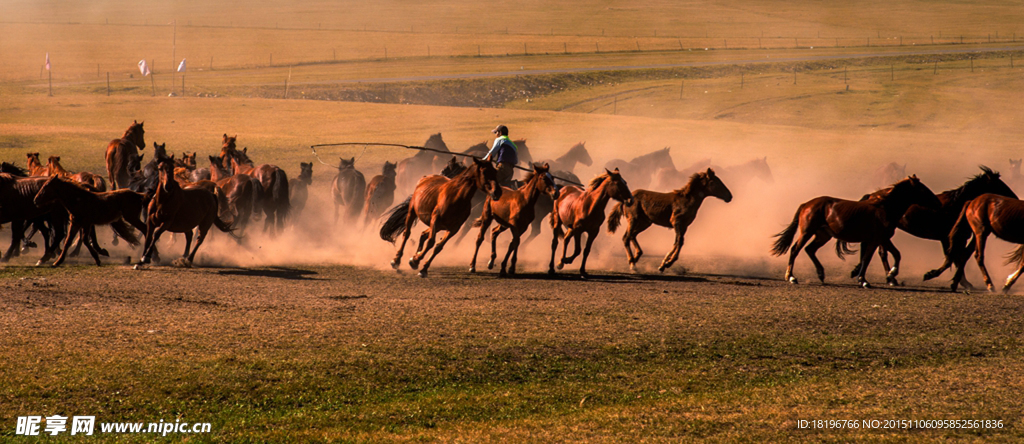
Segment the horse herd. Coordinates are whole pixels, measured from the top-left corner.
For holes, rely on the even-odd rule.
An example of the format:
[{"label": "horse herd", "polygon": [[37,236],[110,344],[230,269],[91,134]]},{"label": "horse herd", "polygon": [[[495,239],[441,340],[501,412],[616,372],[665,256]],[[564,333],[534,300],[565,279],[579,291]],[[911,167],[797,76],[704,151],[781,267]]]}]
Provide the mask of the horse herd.
[{"label": "horse herd", "polygon": [[[729,202],[734,197],[722,178],[735,185],[756,177],[769,184],[773,181],[766,157],[733,167],[716,167],[706,159],[676,170],[667,147],[629,160],[612,160],[585,188],[574,172],[577,164],[589,166],[594,163],[582,142],[557,158],[534,162],[525,140],[516,141],[520,157],[529,168],[522,179],[499,185],[493,164],[479,159],[488,151],[484,142],[458,154],[449,150],[438,132],[423,145],[429,149],[395,163],[385,162],[381,173],[367,182],[352,158],[342,159],[331,185],[335,223],[367,227],[380,220],[380,238],[399,245],[391,265],[398,268],[416,222],[426,225],[407,264],[425,277],[433,260],[451,239],[457,242],[475,227],[478,231],[469,271],[475,272],[480,247],[490,231],[491,250],[488,268],[496,266],[498,237],[507,230],[512,236],[501,264],[500,275],[515,275],[519,246],[539,235],[544,219],[550,223],[552,234],[548,272],[553,274],[582,255],[579,274],[587,277],[587,260],[602,225],[612,234],[624,225],[623,244],[631,270],[644,254],[636,236],[654,224],[674,230],[674,242],[658,268],[662,273],[678,259],[687,229],[707,196]],[[98,266],[106,252],[97,241],[95,226],[108,224],[119,238],[134,246],[141,242],[134,229],[145,235],[140,265],[151,262],[158,254],[156,242],[164,232],[183,233],[187,244],[181,261],[189,266],[212,226],[240,240],[250,221],[265,217],[263,230],[272,236],[284,229],[287,218],[297,218],[305,205],[312,180],[312,163],[301,163],[299,178],[290,180],[282,167],[252,162],[246,148],[238,150],[235,137],[224,135],[219,156],[209,156],[209,168],[197,168],[195,154],[167,155],[165,146],[154,143],[152,159],[143,166],[145,144],[143,123],[133,122],[121,138],[109,142],[105,158],[111,192],[102,176],[86,172],[74,174],[61,167],[59,156],[51,156],[44,167],[37,153],[28,153],[26,170],[4,162],[0,174],[0,223],[11,223],[11,245],[2,257],[3,262],[19,252],[22,242],[28,247],[35,231],[42,232],[45,246],[40,264],[55,257],[54,267],[62,263],[77,238],[74,254],[83,243]],[[866,287],[865,271],[877,250],[890,285],[897,285],[901,254],[891,241],[897,227],[917,237],[941,241],[946,258],[942,266],[925,274],[925,281],[956,265],[952,288],[971,285],[963,277],[964,265],[973,252],[989,289],[994,288],[984,264],[985,242],[990,233],[1010,242],[1024,244],[1024,204],[997,173],[983,166],[982,172],[958,188],[936,195],[913,175],[855,201],[823,196],[801,204],[788,228],[777,234],[772,254],[790,254],[785,279],[797,284],[792,267],[801,250],[808,254],[822,283],[826,274],[815,252],[834,237],[838,257],[853,253],[848,244],[860,243],[860,261],[850,274]],[[1008,291],[1024,268],[1024,245],[1010,256],[1019,266],[1003,287]],[[673,191],[630,190],[626,176],[637,186]],[[409,190],[409,197],[393,207],[395,194]],[[563,252],[556,261],[559,244]]]}]

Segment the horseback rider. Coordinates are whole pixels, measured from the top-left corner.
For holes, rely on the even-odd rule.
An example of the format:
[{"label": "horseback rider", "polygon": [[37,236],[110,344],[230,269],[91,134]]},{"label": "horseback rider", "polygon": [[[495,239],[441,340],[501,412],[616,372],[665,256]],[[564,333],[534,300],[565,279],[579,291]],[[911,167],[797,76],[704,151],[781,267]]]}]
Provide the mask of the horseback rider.
[{"label": "horseback rider", "polygon": [[511,186],[511,180],[514,172],[514,168],[518,163],[518,154],[516,145],[509,139],[507,126],[503,125],[499,125],[491,132],[498,136],[494,141],[493,145],[489,152],[484,156],[484,160],[489,160],[497,163],[497,182],[503,186]]}]

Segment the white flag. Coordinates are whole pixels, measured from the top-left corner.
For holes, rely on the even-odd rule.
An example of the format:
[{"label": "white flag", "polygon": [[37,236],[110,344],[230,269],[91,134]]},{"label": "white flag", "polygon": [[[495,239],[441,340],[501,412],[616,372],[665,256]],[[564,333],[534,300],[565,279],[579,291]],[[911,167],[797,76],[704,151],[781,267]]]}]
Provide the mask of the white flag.
[{"label": "white flag", "polygon": [[147,76],[150,75],[150,70],[145,60],[141,60],[138,65],[139,69],[143,76]]},{"label": "white flag", "polygon": [[46,53],[45,64],[45,68],[48,72],[51,68],[50,61],[48,53]]},{"label": "white flag", "polygon": [[179,65],[177,69],[177,72],[186,72],[186,59],[183,59]]}]

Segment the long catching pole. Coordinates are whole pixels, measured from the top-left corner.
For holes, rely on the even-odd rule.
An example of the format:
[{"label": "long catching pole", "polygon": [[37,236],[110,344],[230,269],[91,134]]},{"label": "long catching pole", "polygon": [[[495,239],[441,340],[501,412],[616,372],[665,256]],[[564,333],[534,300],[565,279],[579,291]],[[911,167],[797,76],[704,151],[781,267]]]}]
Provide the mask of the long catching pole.
[{"label": "long catching pole", "polygon": [[[318,147],[341,146],[374,146],[397,147],[424,151],[428,151],[455,156],[470,157],[478,160],[483,158],[469,154],[446,151],[420,146],[412,146],[399,144],[368,142],[349,142],[345,143],[341,143],[321,144],[311,145],[311,149],[313,153],[322,164],[330,166],[319,159],[316,149]],[[575,181],[552,175],[552,178],[581,187],[585,185]],[[532,173],[532,169],[521,167],[517,165],[513,168]]]}]

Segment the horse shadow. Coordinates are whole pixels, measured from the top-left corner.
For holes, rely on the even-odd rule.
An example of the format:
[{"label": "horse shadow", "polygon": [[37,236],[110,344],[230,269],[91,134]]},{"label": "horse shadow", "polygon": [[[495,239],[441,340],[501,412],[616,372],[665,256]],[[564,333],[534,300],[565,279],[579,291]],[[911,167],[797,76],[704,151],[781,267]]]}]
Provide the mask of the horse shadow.
[{"label": "horse shadow", "polygon": [[284,267],[271,267],[267,268],[235,268],[218,270],[216,274],[228,276],[237,276],[262,277],[289,280],[324,281],[329,279],[307,277],[318,275],[315,271]]}]

